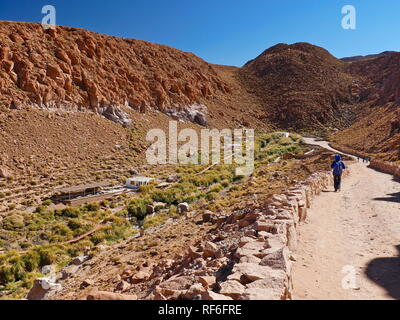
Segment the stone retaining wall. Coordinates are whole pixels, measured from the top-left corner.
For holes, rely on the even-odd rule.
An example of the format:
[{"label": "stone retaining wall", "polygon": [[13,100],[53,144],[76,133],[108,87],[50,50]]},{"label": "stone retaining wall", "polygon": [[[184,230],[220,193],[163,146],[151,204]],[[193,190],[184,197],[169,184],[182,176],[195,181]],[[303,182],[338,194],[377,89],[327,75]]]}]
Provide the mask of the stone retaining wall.
[{"label": "stone retaining wall", "polygon": [[333,183],[331,172],[320,172],[313,175],[281,194],[272,196],[262,208],[237,210],[229,216],[214,214],[208,211],[203,217],[208,221],[213,220],[217,225],[216,231],[205,239],[195,247],[188,248],[187,252],[180,257],[168,262],[168,266],[160,265],[155,267],[146,275],[151,279],[158,279],[158,284],[147,299],[165,300],[176,299],[219,300],[280,300],[291,299],[292,285],[291,269],[295,259],[293,255],[297,247],[297,229],[302,221],[307,219],[307,211],[311,206],[313,199],[324,190],[331,187]]},{"label": "stone retaining wall", "polygon": [[378,160],[372,160],[369,167],[376,170],[393,175],[395,179],[396,180],[400,181],[400,165],[394,163]]}]

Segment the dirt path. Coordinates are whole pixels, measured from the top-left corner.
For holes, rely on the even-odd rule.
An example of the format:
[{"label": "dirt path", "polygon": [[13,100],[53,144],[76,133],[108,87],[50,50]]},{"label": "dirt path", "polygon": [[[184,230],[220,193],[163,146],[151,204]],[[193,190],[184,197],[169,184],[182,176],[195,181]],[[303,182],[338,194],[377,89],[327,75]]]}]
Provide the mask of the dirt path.
[{"label": "dirt path", "polygon": [[[351,175],[343,180],[342,193],[335,193],[328,189],[316,198],[309,212],[307,223],[300,227],[299,248],[296,253],[297,259],[293,269],[294,299],[327,299],[331,300],[354,299],[400,299],[400,184],[394,181],[391,176],[370,169],[361,162],[350,166]],[[355,287],[346,290],[346,286]],[[326,145],[325,141],[317,144]]]}]

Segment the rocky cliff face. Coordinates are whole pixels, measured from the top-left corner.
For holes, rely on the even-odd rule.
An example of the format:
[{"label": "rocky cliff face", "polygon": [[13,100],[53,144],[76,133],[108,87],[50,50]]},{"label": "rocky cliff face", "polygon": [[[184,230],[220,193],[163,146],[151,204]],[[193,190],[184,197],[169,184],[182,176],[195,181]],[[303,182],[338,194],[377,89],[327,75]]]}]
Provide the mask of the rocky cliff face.
[{"label": "rocky cliff face", "polygon": [[190,106],[219,93],[229,93],[228,85],[219,79],[213,67],[193,54],[184,52],[165,46],[158,45],[143,41],[117,38],[68,27],[59,27],[55,30],[45,31],[40,24],[26,23],[0,22],[0,97],[0,103],[13,108],[19,108],[25,105],[33,105],[45,109],[91,110],[100,114],[111,120],[129,125],[129,119],[124,109],[131,108],[145,113],[148,108],[153,108],[165,113],[179,112]]}]

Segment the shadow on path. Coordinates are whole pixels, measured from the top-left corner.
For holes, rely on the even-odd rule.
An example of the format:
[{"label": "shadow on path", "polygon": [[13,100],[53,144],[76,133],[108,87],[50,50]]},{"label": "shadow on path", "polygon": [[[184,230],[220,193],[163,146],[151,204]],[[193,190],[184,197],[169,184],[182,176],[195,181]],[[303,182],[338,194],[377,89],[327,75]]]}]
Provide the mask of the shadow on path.
[{"label": "shadow on path", "polygon": [[397,193],[389,194],[388,193],[388,197],[385,197],[375,198],[372,200],[378,201],[382,201],[395,202],[400,203],[400,192]]},{"label": "shadow on path", "polygon": [[399,256],[397,257],[378,258],[373,260],[369,263],[365,272],[368,278],[377,284],[385,289],[389,295],[395,299],[400,300],[400,244],[396,247],[399,252]]}]

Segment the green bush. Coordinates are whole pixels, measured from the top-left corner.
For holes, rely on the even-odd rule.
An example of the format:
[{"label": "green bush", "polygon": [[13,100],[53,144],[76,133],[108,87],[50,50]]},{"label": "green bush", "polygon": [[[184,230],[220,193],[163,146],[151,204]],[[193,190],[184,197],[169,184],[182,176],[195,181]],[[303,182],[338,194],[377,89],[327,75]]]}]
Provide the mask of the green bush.
[{"label": "green bush", "polygon": [[100,204],[98,203],[88,203],[90,204],[86,204],[84,208],[85,209],[89,212],[95,212],[100,210]]},{"label": "green bush", "polygon": [[53,203],[51,199],[48,199],[42,202],[43,207],[44,206],[49,206]]},{"label": "green bush", "polygon": [[25,225],[23,216],[18,214],[12,214],[10,215],[5,217],[2,221],[2,228],[6,230],[10,230],[10,231],[22,229]]},{"label": "green bush", "polygon": [[147,206],[150,202],[151,201],[136,198],[132,198],[134,199],[131,199],[127,208],[128,215],[137,219],[138,220],[143,220],[147,214]]},{"label": "green bush", "polygon": [[61,216],[71,218],[78,218],[80,215],[80,210],[76,208],[68,207],[61,210]]}]

